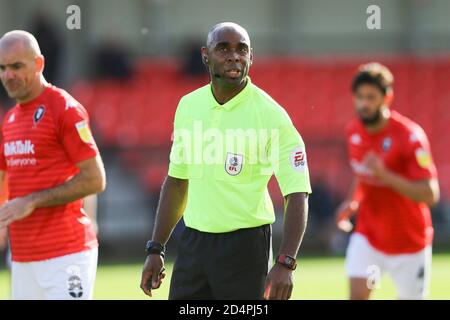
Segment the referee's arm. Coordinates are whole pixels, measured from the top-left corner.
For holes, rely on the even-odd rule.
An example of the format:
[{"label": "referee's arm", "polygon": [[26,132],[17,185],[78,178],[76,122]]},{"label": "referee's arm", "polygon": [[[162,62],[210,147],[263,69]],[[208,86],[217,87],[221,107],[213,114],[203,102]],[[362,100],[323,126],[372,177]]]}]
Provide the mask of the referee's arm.
[{"label": "referee's arm", "polygon": [[[156,215],[156,219],[153,232],[152,240],[161,244],[165,244],[168,240],[173,230],[182,216],[186,206],[188,186],[188,180],[167,176],[163,184]],[[164,266],[164,260],[161,255],[152,254],[148,255],[144,265],[140,286],[144,293],[151,297],[151,290],[159,288],[165,275],[162,271]]]},{"label": "referee's arm", "polygon": [[293,193],[285,196],[285,204],[284,225],[281,245],[279,250],[281,254],[286,254],[293,257],[296,257],[307,225],[308,207],[308,193]]},{"label": "referee's arm", "polygon": [[[281,245],[279,250],[279,254],[285,254],[296,258],[307,224],[308,206],[308,193],[296,192],[285,196],[285,207],[283,232]],[[271,300],[285,300],[290,299],[293,289],[293,282],[292,277],[293,271],[288,269],[280,264],[276,263],[268,275],[266,281],[266,289],[265,298]]]}]

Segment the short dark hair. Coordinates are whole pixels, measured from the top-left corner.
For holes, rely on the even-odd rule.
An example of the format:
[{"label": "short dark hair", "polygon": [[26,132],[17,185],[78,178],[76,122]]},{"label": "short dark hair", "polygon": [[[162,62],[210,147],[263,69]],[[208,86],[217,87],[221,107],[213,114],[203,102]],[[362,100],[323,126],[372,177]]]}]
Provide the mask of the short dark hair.
[{"label": "short dark hair", "polygon": [[353,79],[351,87],[353,94],[361,84],[371,84],[376,86],[382,91],[384,95],[392,91],[393,88],[394,78],[392,74],[387,67],[379,63],[373,62],[364,64],[359,67],[357,72]]}]

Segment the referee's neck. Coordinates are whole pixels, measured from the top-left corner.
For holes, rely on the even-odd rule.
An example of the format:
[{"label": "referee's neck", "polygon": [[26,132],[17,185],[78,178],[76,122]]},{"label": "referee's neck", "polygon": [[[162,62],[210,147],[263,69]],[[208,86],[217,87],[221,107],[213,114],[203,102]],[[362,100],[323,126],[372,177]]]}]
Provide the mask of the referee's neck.
[{"label": "referee's neck", "polygon": [[242,82],[237,85],[225,84],[223,84],[217,81],[212,80],[211,83],[212,92],[215,99],[221,105],[226,103],[236,96],[237,95],[244,89],[247,84],[248,80],[245,78]]}]

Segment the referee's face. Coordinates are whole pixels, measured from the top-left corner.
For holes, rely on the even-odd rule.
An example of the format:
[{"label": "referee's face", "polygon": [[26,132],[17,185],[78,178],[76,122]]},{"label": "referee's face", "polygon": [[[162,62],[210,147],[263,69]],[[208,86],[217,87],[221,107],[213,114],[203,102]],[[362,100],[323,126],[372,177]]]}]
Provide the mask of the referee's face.
[{"label": "referee's face", "polygon": [[247,36],[234,28],[223,28],[215,33],[212,42],[208,48],[206,54],[208,59],[207,63],[209,68],[212,81],[216,81],[225,85],[238,86],[244,82],[247,76],[252,60],[252,54],[250,46],[250,42]]}]

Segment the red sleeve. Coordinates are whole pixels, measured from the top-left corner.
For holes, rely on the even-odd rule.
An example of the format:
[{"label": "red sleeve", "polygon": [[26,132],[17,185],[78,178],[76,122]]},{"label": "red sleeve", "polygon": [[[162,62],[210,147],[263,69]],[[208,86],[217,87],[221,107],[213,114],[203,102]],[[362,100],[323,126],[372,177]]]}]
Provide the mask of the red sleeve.
[{"label": "red sleeve", "polygon": [[89,118],[88,114],[84,107],[77,103],[73,102],[71,105],[67,103],[67,104],[60,115],[59,128],[59,137],[69,157],[74,164],[87,159],[97,156],[99,153],[97,146],[91,132]]},{"label": "red sleeve", "polygon": [[406,148],[406,168],[408,177],[415,180],[428,179],[436,176],[437,174],[436,168],[432,156],[430,146],[428,139],[425,133],[422,128],[419,127],[414,129],[414,131],[410,133],[407,144],[405,144]]},{"label": "red sleeve", "polygon": [[3,123],[1,124],[0,133],[0,170],[5,171],[7,170],[6,159],[5,161],[4,150],[3,137],[3,133],[2,126],[3,128]]}]

